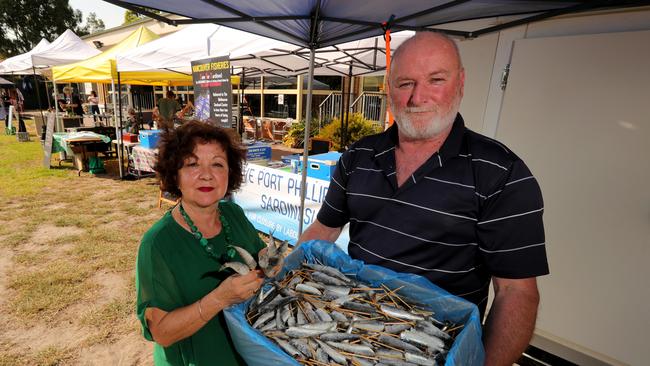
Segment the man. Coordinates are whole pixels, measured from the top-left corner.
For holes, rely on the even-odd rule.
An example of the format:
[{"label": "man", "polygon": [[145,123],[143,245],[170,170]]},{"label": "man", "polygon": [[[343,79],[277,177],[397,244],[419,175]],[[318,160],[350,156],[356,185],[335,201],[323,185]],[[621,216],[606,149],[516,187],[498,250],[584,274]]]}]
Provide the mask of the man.
[{"label": "man", "polygon": [[314,239],[334,241],[345,223],[350,222],[350,239],[348,250],[352,257],[399,271],[420,274],[448,291],[475,303],[483,315],[486,309],[489,284],[493,284],[495,296],[483,330],[487,365],[512,365],[527,346],[533,332],[539,298],[535,277],[548,273],[542,220],[543,204],[539,186],[523,162],[502,144],[466,129],[458,110],[462,99],[465,75],[457,48],[453,40],[441,34],[427,32],[418,34],[401,45],[394,54],[389,79],[391,108],[396,117],[396,123],[383,133],[365,138],[356,143],[341,157],[324,203],[315,221],[300,237],[299,242]]},{"label": "man", "polygon": [[158,107],[160,118],[161,129],[172,129],[173,127],[174,114],[181,109],[180,105],[176,99],[174,93],[169,89],[166,94],[166,98],[161,98],[158,103]]}]

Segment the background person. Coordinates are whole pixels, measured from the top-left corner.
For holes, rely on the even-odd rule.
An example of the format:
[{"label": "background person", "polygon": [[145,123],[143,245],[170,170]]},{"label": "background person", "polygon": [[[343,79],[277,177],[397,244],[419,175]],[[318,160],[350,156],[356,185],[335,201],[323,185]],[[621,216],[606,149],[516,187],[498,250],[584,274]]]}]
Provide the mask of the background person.
[{"label": "background person", "polygon": [[245,151],[234,142],[225,130],[196,121],[191,121],[177,129],[166,131],[160,139],[157,170],[162,190],[180,197],[180,202],[145,233],[139,249],[136,269],[137,313],[146,339],[155,341],[154,358],[155,365],[246,365],[237,353],[228,334],[222,310],[229,306],[246,300],[258,290],[263,281],[261,271],[252,271],[245,276],[233,275],[224,279],[217,271],[225,261],[229,261],[227,246],[237,244],[256,256],[265,246],[239,206],[222,198],[240,187],[242,180],[242,167]]},{"label": "background person", "polygon": [[90,92],[90,96],[87,99],[88,103],[90,107],[90,112],[93,116],[93,121],[95,122],[97,121],[97,117],[99,114],[99,120],[102,121],[102,119],[99,108],[99,99],[97,96],[96,92],[94,90]]},{"label": "background person", "polygon": [[458,111],[462,99],[465,74],[455,42],[443,34],[419,33],[403,43],[394,53],[389,77],[391,109],[397,122],[383,133],[361,139],[341,156],[327,194],[316,220],[302,235],[299,242],[311,239],[335,240],[344,224],[350,222],[350,239],[348,250],[352,257],[399,271],[419,274],[452,293],[477,304],[482,316],[485,312],[490,282],[494,285],[495,297],[485,324],[484,341],[487,365],[512,365],[527,346],[534,329],[539,298],[535,276],[548,274],[542,217],[543,203],[539,186],[522,160],[500,143],[467,129]]},{"label": "background person", "polygon": [[174,116],[177,111],[181,109],[181,107],[177,100],[174,97],[174,93],[170,90],[168,90],[165,98],[160,98],[158,102],[158,107],[160,118],[160,122],[161,126],[158,127],[161,129],[173,129]]}]

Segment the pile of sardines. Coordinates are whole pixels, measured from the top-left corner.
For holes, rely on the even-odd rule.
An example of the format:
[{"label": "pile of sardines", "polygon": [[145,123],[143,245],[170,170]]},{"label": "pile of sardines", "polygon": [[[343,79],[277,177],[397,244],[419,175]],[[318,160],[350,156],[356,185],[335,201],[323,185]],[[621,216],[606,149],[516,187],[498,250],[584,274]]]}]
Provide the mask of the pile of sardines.
[{"label": "pile of sardines", "polygon": [[418,307],[415,302],[399,295],[401,288],[392,290],[384,287],[375,288],[346,276],[335,268],[318,264],[303,263],[301,268],[289,272],[282,281],[273,283],[273,287],[259,293],[250,304],[247,314],[247,321],[303,365],[444,365],[446,355],[462,326],[435,319],[433,313]]}]

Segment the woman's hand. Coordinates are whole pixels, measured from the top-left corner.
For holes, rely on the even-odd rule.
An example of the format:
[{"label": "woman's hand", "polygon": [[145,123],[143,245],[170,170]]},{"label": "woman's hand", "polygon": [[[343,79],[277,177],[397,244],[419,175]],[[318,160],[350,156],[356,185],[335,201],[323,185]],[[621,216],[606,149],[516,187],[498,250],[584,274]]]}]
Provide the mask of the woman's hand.
[{"label": "woman's hand", "polygon": [[254,295],[261,286],[264,280],[264,274],[259,270],[254,270],[245,275],[233,275],[225,279],[217,288],[207,295],[210,299],[209,301],[214,301],[222,303],[224,308],[244,301]]}]

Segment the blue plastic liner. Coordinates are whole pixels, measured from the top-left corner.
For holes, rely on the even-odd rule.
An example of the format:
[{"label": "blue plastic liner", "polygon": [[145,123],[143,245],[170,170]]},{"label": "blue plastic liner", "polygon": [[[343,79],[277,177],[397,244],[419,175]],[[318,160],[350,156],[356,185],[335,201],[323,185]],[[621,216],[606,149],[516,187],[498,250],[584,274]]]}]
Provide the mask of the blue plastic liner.
[{"label": "blue plastic liner", "polygon": [[[451,294],[433,284],[425,278],[418,275],[399,273],[376,265],[364,265],[362,261],[352,259],[334,244],[326,241],[311,241],[302,244],[286,258],[283,269],[278,276],[282,279],[288,271],[299,268],[303,261],[313,263],[318,262],[338,269],[346,275],[368,283],[375,287],[382,284],[392,289],[404,286],[398,293],[418,303],[421,307],[434,312],[437,319],[443,321],[447,320],[466,325],[457,337],[447,356],[445,365],[482,365],[484,361],[484,351],[481,339],[481,327],[478,308],[472,303]],[[230,333],[237,350],[249,366],[286,365],[301,365],[274,343],[248,324],[245,317],[249,301],[227,308],[224,313]]]}]

